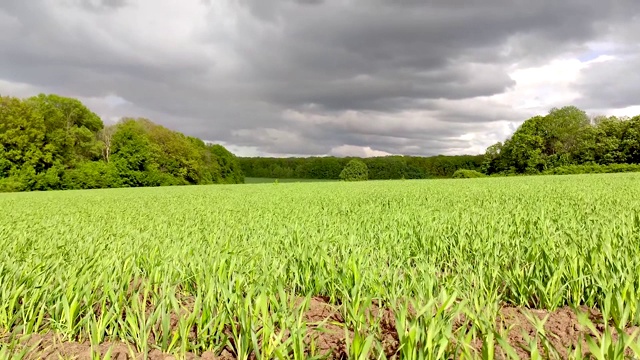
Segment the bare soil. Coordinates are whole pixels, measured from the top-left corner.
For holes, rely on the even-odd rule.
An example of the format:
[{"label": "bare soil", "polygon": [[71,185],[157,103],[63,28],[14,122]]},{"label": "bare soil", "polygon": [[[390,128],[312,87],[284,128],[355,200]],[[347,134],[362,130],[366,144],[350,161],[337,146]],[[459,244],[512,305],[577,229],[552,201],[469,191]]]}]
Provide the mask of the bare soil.
[{"label": "bare soil", "polygon": [[[304,317],[309,329],[309,339],[313,339],[318,354],[327,354],[329,359],[346,359],[346,344],[344,320],[338,309],[322,298],[317,297],[311,299],[308,310]],[[588,348],[584,338],[592,334],[589,330],[581,326],[574,311],[569,308],[562,308],[552,312],[541,310],[526,310],[541,319],[548,317],[544,327],[551,344],[558,350],[561,358],[567,358],[567,349],[582,341],[583,354],[587,353]],[[34,334],[24,341],[23,346],[30,348],[27,359],[91,359],[92,349],[89,343],[61,341],[55,334],[38,335]],[[503,307],[496,325],[498,329],[508,330],[507,341],[516,351],[521,359],[529,359],[529,346],[525,334],[533,338],[536,336],[536,329],[525,316],[522,309],[513,307]],[[373,315],[381,320],[378,337],[388,358],[396,358],[399,345],[393,312],[374,306],[370,310]],[[96,351],[103,355],[111,348],[111,358],[118,360],[143,358],[143,354],[137,352],[134,347],[120,342],[108,342],[100,345]],[[187,354],[185,359],[204,359],[209,360],[222,359],[229,360],[235,358],[231,349],[226,349],[220,355],[209,352],[200,355]],[[152,350],[146,357],[151,360],[163,360],[176,359],[172,355],[164,354],[158,350]],[[600,323],[601,318],[598,312],[592,309],[582,308],[595,323]],[[462,320],[453,327],[469,326],[469,323]],[[479,352],[482,346],[479,341],[473,344]],[[630,333],[638,329],[634,327],[625,330]],[[539,348],[544,356],[542,343],[538,342]],[[601,323],[597,327],[599,332],[604,331]],[[496,355],[500,357],[502,352],[498,347]],[[350,338],[354,334],[350,329],[347,333]],[[177,318],[172,320],[172,326],[177,322]]]},{"label": "bare soil", "polygon": [[[552,312],[533,309],[525,310],[542,320],[547,318],[544,327],[547,338],[560,357],[564,359],[568,357],[568,353],[573,352],[577,345],[580,344],[583,356],[589,353],[586,338],[593,337],[593,333],[586,327],[580,324],[576,312],[567,306]],[[522,309],[511,307],[504,307],[500,313],[499,327],[503,329],[508,329],[508,341],[521,359],[529,359],[529,341],[536,336],[536,328],[525,316]],[[586,313],[596,328],[599,336],[604,332],[604,325],[601,314],[597,311],[583,306],[580,311]],[[639,327],[630,327],[624,330],[628,334],[632,334]],[[538,348],[543,356],[546,356],[541,341],[538,341]],[[617,339],[615,333],[613,338]]]}]

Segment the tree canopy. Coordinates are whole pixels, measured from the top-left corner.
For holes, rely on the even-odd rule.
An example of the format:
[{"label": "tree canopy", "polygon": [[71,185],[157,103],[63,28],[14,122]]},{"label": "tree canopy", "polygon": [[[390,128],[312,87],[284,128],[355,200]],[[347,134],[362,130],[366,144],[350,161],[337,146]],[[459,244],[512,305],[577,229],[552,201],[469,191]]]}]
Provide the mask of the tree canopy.
[{"label": "tree canopy", "polygon": [[583,111],[574,106],[567,106],[562,108],[554,108],[546,116],[535,116],[525,121],[508,140],[491,145],[485,153],[482,169],[486,174],[534,174],[544,172],[548,174],[550,169],[579,165],[640,164],[640,116],[625,118],[598,116],[592,119]]},{"label": "tree canopy", "polygon": [[125,118],[113,125],[105,127],[101,119],[78,100],[59,96],[43,94],[26,99],[11,97],[0,97],[0,191],[78,189],[226,183],[244,183],[244,177],[236,157],[220,145],[206,144],[202,140],[173,131],[146,119]]},{"label": "tree canopy", "polygon": [[457,170],[466,169],[492,175],[574,173],[579,172],[632,171],[635,166],[617,166],[640,164],[640,116],[629,118],[598,116],[591,118],[583,111],[574,106],[551,109],[545,116],[535,116],[527,120],[506,140],[490,146],[483,155],[436,156],[428,157],[406,156],[390,156],[359,159],[351,157],[267,158],[238,158],[221,145],[206,143],[200,139],[182,134],[143,118],[123,118],[116,124],[105,126],[100,118],[78,100],[55,95],[41,94],[30,98],[0,97],[0,191],[78,189],[228,183],[244,183],[244,176],[273,178],[341,179],[357,160],[363,164],[369,179],[417,179],[453,177]]},{"label": "tree canopy", "polygon": [[346,181],[364,181],[368,180],[368,168],[366,164],[362,161],[358,159],[350,160],[341,172],[339,176],[341,180]]},{"label": "tree canopy", "polygon": [[443,178],[451,177],[456,170],[465,169],[480,170],[483,162],[483,155],[461,155],[459,156],[439,156],[427,157],[405,156],[393,156],[362,158],[345,157],[341,158],[335,157],[313,157],[303,158],[299,157],[281,158],[253,157],[238,158],[244,174],[248,177],[294,179],[323,179],[336,180],[340,179],[340,173],[351,160],[358,159],[365,163],[368,169],[368,176],[369,180]]}]

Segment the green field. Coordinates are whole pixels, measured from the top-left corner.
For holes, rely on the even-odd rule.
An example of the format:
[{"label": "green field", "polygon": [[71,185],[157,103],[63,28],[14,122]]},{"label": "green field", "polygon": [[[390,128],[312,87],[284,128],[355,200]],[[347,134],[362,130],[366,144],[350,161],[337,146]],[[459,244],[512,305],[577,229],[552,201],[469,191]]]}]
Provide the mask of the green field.
[{"label": "green field", "polygon": [[441,180],[226,185],[0,194],[0,336],[3,340],[0,358],[47,352],[69,357],[80,348],[105,358],[108,348],[115,354],[163,353],[247,359],[306,358],[324,354],[332,358],[391,358],[408,359],[520,357],[577,358],[590,353],[600,359],[622,359],[625,351],[640,354],[639,341],[633,332],[640,323],[640,174],[614,174]]},{"label": "green field", "polygon": [[276,182],[281,183],[299,183],[320,182],[333,182],[338,180],[315,179],[287,179],[265,178],[258,178],[248,177],[244,179],[246,184],[253,184],[272,183]]}]

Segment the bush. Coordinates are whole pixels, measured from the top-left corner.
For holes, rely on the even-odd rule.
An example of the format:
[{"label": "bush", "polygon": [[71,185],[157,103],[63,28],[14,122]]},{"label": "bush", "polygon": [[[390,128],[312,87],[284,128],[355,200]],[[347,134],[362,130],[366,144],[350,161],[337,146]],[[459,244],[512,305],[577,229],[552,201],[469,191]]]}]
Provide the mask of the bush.
[{"label": "bush", "polygon": [[587,165],[571,165],[558,167],[546,170],[542,174],[549,175],[562,175],[577,174],[600,173],[610,173],[633,172],[640,172],[640,164],[613,164],[607,165],[589,164]]},{"label": "bush", "polygon": [[107,163],[100,161],[94,162],[87,162],[79,164],[75,169],[66,170],[62,178],[62,187],[65,189],[88,189],[111,188],[122,187],[122,182],[118,176],[117,170],[113,163]]},{"label": "bush", "polygon": [[342,171],[339,176],[341,180],[346,181],[364,181],[368,180],[368,167],[363,161],[356,159],[349,161]]},{"label": "bush", "polygon": [[477,171],[473,170],[464,169],[460,169],[456,171],[455,172],[452,177],[455,178],[477,178],[484,177],[485,175]]},{"label": "bush", "polygon": [[187,180],[177,177],[173,176],[173,175],[156,170],[145,172],[146,176],[144,182],[145,186],[151,186],[155,187],[160,186],[168,186],[189,185],[189,182]]},{"label": "bush", "polygon": [[43,172],[38,173],[35,177],[35,182],[33,185],[33,190],[41,191],[52,190],[57,190],[61,189],[61,178],[64,172],[64,168],[59,164],[54,165],[54,166]]},{"label": "bush", "polygon": [[20,179],[14,176],[0,179],[0,192],[16,192],[23,191],[27,190],[27,185]]}]

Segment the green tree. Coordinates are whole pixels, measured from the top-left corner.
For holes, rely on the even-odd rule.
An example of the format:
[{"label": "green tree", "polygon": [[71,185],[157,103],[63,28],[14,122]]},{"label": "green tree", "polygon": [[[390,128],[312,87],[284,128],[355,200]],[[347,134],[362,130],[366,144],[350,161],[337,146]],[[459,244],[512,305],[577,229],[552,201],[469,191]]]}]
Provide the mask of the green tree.
[{"label": "green tree", "polygon": [[234,155],[221,145],[216,144],[214,145],[208,145],[207,147],[218,163],[220,171],[220,178],[218,182],[234,184],[237,183],[244,183],[244,179],[245,177],[235,155]]},{"label": "green tree", "polygon": [[334,157],[314,157],[307,159],[303,170],[305,178],[318,179],[338,179],[341,171],[343,167],[338,159]]},{"label": "green tree", "polygon": [[368,169],[366,164],[362,161],[358,159],[354,159],[349,161],[340,174],[340,179],[344,181],[364,181],[368,180]]},{"label": "green tree", "polygon": [[369,173],[369,179],[400,179],[406,176],[408,168],[406,161],[403,157],[395,156],[388,156],[386,157],[378,157],[368,158],[363,160],[367,166]]},{"label": "green tree", "polygon": [[482,167],[481,168],[483,173],[488,174],[499,172],[503,167],[500,163],[501,159],[501,154],[503,146],[502,141],[488,147],[483,157]]},{"label": "green tree", "polygon": [[0,191],[8,191],[97,188],[129,186],[154,186],[245,182],[235,156],[219,145],[207,146],[202,140],[176,132],[145,119],[125,118],[115,125],[105,128],[100,118],[77,100],[56,95],[40,95],[24,100],[0,96]]},{"label": "green tree", "polygon": [[46,129],[44,142],[46,143],[45,151],[52,153],[50,166],[56,163],[61,164],[67,168],[73,167],[75,163],[99,159],[101,152],[101,146],[96,135],[103,127],[102,120],[78,100],[52,94],[50,95],[41,94],[25,100],[25,103],[42,116]]},{"label": "green tree", "polygon": [[148,186],[147,173],[157,170],[157,166],[155,163],[154,147],[146,133],[142,124],[134,119],[126,118],[119,123],[117,130],[114,134],[112,140],[112,153],[111,157],[113,161],[124,186],[136,187],[139,186]]},{"label": "green tree", "polygon": [[[524,122],[501,147],[499,143],[488,148],[484,156],[483,171],[488,174],[497,173],[536,173],[540,172],[553,173],[550,169],[561,168],[565,171],[601,171],[601,168],[590,165],[640,164],[640,116],[631,119],[614,117],[598,116],[591,121],[584,111],[572,106],[568,106],[558,109],[553,109],[545,116],[536,116]],[[570,166],[587,165],[576,170]],[[628,167],[615,167],[616,171]]]},{"label": "green tree", "polygon": [[506,140],[500,152],[501,171],[513,171],[517,173],[532,173],[546,169],[546,160],[544,155],[545,143],[544,117],[536,116],[524,122],[513,135],[510,139]]},{"label": "green tree", "polygon": [[572,152],[578,144],[581,132],[588,128],[590,124],[590,120],[587,114],[573,105],[560,108],[552,108],[549,112],[543,119],[541,131],[543,131],[543,136],[545,140],[545,151],[546,155],[563,154]]},{"label": "green tree", "polygon": [[525,121],[516,131],[511,138],[507,139],[501,147],[497,144],[489,148],[485,154],[485,158],[483,170],[487,173],[501,172],[532,173],[537,173],[552,167],[568,165],[572,163],[576,155],[583,156],[581,148],[590,130],[590,121],[585,112],[574,106],[568,106],[561,108],[554,108],[545,116],[535,116]]},{"label": "green tree", "polygon": [[629,163],[633,163],[637,164],[640,163],[640,116],[636,116],[631,119],[627,121],[627,126],[624,133],[621,137],[621,153],[623,153],[625,157],[625,162]]},{"label": "green tree", "polygon": [[32,182],[36,173],[45,170],[47,164],[52,162],[52,155],[46,151],[45,140],[46,128],[41,114],[20,99],[9,97],[0,97],[0,177],[14,177],[13,182]]}]

